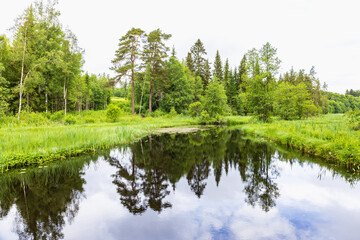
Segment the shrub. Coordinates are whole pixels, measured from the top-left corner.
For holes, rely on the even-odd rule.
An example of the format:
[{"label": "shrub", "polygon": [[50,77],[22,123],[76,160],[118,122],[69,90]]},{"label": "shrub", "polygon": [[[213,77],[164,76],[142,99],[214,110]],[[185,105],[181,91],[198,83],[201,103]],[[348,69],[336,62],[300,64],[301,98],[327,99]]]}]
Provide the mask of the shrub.
[{"label": "shrub", "polygon": [[93,118],[89,117],[85,117],[84,121],[85,119],[85,123],[94,123],[97,121]]},{"label": "shrub", "polygon": [[55,112],[50,116],[50,120],[56,122],[62,122],[62,121],[64,117],[64,111],[62,110],[60,111]]},{"label": "shrub", "polygon": [[111,105],[108,105],[108,107],[106,111],[106,117],[108,121],[110,121],[115,122],[118,118],[121,112],[120,108],[117,106],[113,104],[109,104]]},{"label": "shrub", "polygon": [[356,111],[349,110],[351,111],[346,112],[344,116],[347,117],[347,122],[349,127],[354,130],[356,131],[360,129],[360,110],[354,110]]},{"label": "shrub", "polygon": [[195,102],[189,105],[189,114],[193,117],[199,117],[201,112],[202,106],[201,102]]},{"label": "shrub", "polygon": [[150,114],[152,115],[150,116],[155,117],[160,117],[165,115],[165,113],[160,109],[158,109]]},{"label": "shrub", "polygon": [[168,115],[169,117],[173,117],[177,116],[177,111],[176,113],[175,107],[171,107],[171,109]]},{"label": "shrub", "polygon": [[45,125],[49,123],[48,119],[41,113],[30,112],[26,112],[24,111],[21,115],[20,120],[27,125],[37,125],[35,126]]},{"label": "shrub", "polygon": [[201,122],[204,123],[209,123],[211,119],[211,118],[210,116],[206,110],[203,110],[201,113]]},{"label": "shrub", "polygon": [[73,115],[69,114],[65,116],[64,119],[64,124],[69,125],[75,124],[76,123],[76,119]]}]

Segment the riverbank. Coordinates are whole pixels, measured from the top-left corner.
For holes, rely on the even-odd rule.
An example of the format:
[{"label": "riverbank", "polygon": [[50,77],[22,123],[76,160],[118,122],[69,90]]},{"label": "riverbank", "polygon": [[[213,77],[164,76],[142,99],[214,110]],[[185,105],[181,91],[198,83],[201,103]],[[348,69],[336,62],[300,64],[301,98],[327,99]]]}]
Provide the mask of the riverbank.
[{"label": "riverbank", "polygon": [[324,115],[317,118],[312,118],[304,120],[289,121],[281,120],[276,120],[271,123],[251,123],[238,127],[244,132],[251,135],[264,138],[275,142],[281,144],[298,149],[309,154],[338,162],[342,164],[359,166],[360,162],[360,133],[349,128],[346,123],[346,119],[342,115],[336,114],[331,114],[327,115]]},{"label": "riverbank", "polygon": [[88,124],[70,125],[56,124],[33,127],[9,127],[0,129],[0,170],[3,172],[11,168],[42,164],[86,153],[93,152],[99,149],[107,148],[116,145],[126,144],[156,131],[161,128],[192,125],[199,125],[199,120],[188,117],[180,116],[169,118],[164,117],[154,118],[149,117],[145,118],[141,118],[137,116],[123,116],[115,123],[106,123]]},{"label": "riverbank", "polygon": [[[165,132],[164,128],[168,128],[172,131],[177,127],[191,126],[200,124],[200,120],[178,115],[173,117],[143,118],[136,116],[123,116],[115,123],[109,123],[103,122],[71,125],[57,124],[34,126],[12,126],[0,128],[0,173],[12,168],[34,165],[40,165],[59,160],[64,160],[70,157],[77,156],[81,154],[94,152],[97,150],[128,143],[150,134]],[[293,121],[275,120],[271,123],[261,123],[253,121],[251,117],[244,117],[238,116],[226,117],[226,125],[232,126],[250,135],[272,141],[276,143],[293,147],[309,154],[349,165],[355,165],[360,166],[360,133],[349,129],[342,115],[324,115],[317,118]]]}]

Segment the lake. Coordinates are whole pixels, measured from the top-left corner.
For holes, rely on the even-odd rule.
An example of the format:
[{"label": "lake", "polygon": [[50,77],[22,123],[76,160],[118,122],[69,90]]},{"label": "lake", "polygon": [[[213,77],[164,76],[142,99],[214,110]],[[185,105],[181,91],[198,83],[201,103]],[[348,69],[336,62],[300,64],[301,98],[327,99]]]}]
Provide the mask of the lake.
[{"label": "lake", "polygon": [[101,151],[60,163],[0,175],[0,239],[218,239],[358,239],[358,232],[360,224],[360,197],[359,176],[351,173],[347,169],[304,155],[299,152],[257,140],[243,134],[238,130],[231,130],[224,128],[215,128],[184,134],[172,134],[152,135],[130,145]]}]

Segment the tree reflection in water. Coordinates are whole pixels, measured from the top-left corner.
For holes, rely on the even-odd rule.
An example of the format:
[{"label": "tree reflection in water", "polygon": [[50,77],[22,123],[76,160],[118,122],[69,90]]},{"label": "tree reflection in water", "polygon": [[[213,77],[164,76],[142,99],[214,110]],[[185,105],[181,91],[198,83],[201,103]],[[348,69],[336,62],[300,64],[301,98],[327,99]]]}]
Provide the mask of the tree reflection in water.
[{"label": "tree reflection in water", "polygon": [[13,205],[16,205],[16,213],[14,230],[17,234],[19,239],[61,239],[65,237],[62,231],[65,224],[65,218],[71,224],[79,209],[80,202],[83,197],[83,186],[85,181],[82,177],[84,164],[89,163],[88,159],[80,159],[71,162],[58,164],[48,168],[40,170],[37,169],[31,170],[24,174],[12,174],[0,177],[0,183],[1,187],[0,194],[0,217],[2,218],[6,216]]},{"label": "tree reflection in water", "polygon": [[171,193],[170,186],[175,189],[176,184],[182,177],[186,177],[190,189],[199,198],[203,195],[212,169],[218,187],[223,171],[227,174],[230,168],[238,169],[244,184],[244,191],[247,197],[245,201],[252,206],[259,204],[264,211],[268,211],[275,206],[275,201],[279,196],[279,190],[275,181],[279,174],[278,170],[271,160],[276,151],[265,144],[242,139],[242,135],[238,132],[225,130],[220,128],[207,131],[201,131],[191,134],[168,134],[151,136],[131,145],[131,157],[121,159],[124,154],[115,154],[110,157],[110,164],[118,169],[113,176],[113,182],[117,187],[121,202],[132,214],[141,214],[149,208],[159,213],[172,205],[164,199]]},{"label": "tree reflection in water", "polygon": [[[119,195],[121,204],[132,214],[139,215],[150,209],[160,214],[164,209],[171,208],[172,204],[166,199],[172,191],[176,191],[176,185],[182,178],[186,180],[191,190],[198,199],[206,193],[206,188],[213,173],[214,180],[217,186],[221,186],[221,179],[233,169],[240,175],[241,182],[230,185],[245,193],[245,202],[252,206],[260,206],[263,211],[268,211],[276,205],[276,200],[280,195],[276,180],[279,176],[278,161],[283,161],[292,164],[296,161],[301,165],[316,163],[320,167],[319,181],[327,171],[334,177],[339,175],[351,184],[356,184],[359,180],[359,176],[350,172],[346,168],[325,163],[319,159],[310,159],[292,151],[287,151],[278,146],[274,148],[266,144],[247,139],[239,132],[219,128],[188,134],[169,134],[150,136],[127,147],[101,153],[116,171],[111,177]],[[14,230],[20,239],[59,239],[64,238],[63,229],[66,222],[71,223],[79,211],[79,205],[84,196],[84,166],[99,159],[99,155],[90,155],[82,158],[55,164],[43,170],[35,169],[29,170],[24,174],[13,173],[0,176],[0,220],[4,219],[15,206],[16,213]]]}]

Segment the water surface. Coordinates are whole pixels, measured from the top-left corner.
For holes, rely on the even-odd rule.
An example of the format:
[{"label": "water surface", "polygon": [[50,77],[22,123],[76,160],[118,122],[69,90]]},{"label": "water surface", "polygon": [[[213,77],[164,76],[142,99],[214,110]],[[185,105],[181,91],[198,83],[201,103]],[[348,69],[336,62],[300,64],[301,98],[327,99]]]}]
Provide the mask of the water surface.
[{"label": "water surface", "polygon": [[238,131],[232,131],[220,128],[188,134],[166,134],[147,137],[129,146],[117,148],[41,168],[27,170],[24,174],[13,173],[0,176],[0,239],[264,239],[357,239],[360,222],[360,188],[358,184],[358,176],[347,172],[346,169],[322,163],[321,159],[311,159],[295,152],[249,139]]}]

